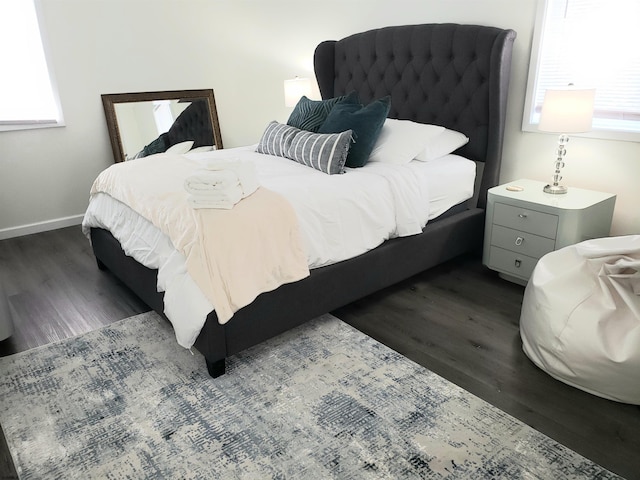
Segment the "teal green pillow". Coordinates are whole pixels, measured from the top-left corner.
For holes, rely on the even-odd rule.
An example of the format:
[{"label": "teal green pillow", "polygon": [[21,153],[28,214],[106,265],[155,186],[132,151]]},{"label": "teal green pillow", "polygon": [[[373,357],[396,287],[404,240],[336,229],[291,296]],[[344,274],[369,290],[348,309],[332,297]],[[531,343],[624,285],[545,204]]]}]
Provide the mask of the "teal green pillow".
[{"label": "teal green pillow", "polygon": [[[287,125],[295,127],[299,129],[317,133],[334,106],[341,103],[359,104],[358,94],[354,91],[346,95],[325,100],[315,101],[303,96],[296,105],[287,122]],[[340,132],[330,132],[334,134]]]},{"label": "teal green pillow", "polygon": [[337,133],[349,130],[353,131],[353,141],[347,157],[346,166],[351,167],[361,167],[366,164],[380,133],[390,108],[390,95],[372,102],[366,106],[344,103],[335,105],[317,133]]}]

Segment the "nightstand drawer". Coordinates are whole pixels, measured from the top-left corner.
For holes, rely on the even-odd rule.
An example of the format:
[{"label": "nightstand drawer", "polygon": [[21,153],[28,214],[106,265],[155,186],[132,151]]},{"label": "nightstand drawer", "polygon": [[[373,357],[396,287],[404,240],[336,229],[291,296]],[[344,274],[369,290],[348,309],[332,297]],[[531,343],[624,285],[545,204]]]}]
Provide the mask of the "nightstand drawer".
[{"label": "nightstand drawer", "polygon": [[489,267],[495,270],[526,279],[530,277],[536,264],[537,264],[538,259],[493,246],[490,248]]},{"label": "nightstand drawer", "polygon": [[554,239],[544,237],[525,232],[504,227],[495,224],[492,231],[491,242],[492,245],[531,257],[540,258],[545,254],[553,251],[555,247],[555,243]]},{"label": "nightstand drawer", "polygon": [[494,207],[493,220],[493,224],[526,232],[532,233],[549,238],[555,239],[556,237],[558,222],[558,216],[533,210],[496,202]]}]

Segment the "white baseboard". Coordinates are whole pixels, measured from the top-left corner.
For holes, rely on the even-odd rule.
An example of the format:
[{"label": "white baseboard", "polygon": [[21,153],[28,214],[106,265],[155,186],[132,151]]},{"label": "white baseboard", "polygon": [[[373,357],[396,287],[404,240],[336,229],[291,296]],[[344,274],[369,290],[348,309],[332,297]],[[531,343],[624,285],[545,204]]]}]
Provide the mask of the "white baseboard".
[{"label": "white baseboard", "polygon": [[82,213],[81,215],[77,215],[20,226],[3,229],[0,229],[0,240],[48,231],[81,224],[84,216]]}]

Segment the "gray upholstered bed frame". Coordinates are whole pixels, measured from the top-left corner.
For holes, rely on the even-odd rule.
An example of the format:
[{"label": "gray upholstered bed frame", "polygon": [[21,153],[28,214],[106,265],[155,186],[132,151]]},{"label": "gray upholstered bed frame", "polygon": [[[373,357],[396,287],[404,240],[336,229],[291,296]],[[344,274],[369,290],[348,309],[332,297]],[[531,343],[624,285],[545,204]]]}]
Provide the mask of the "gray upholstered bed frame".
[{"label": "gray upholstered bed frame", "polygon": [[[465,133],[471,139],[458,153],[477,162],[481,167],[474,201],[455,207],[438,219],[428,223],[422,234],[390,240],[370,252],[340,263],[312,270],[308,278],[260,295],[254,302],[240,310],[223,326],[218,323],[215,311],[210,314],[194,346],[205,356],[209,373],[214,377],[225,373],[225,358],[314,318],[416,274],[466,252],[481,251],[487,190],[498,183],[504,131],[512,47],[516,32],[486,26],[447,24],[425,24],[382,28],[350,36],[341,40],[323,42],[317,47],[314,58],[316,75],[323,98],[329,98],[356,90],[364,103],[389,94],[393,98],[389,117],[439,125]],[[124,254],[117,240],[106,230],[93,229],[91,233],[93,249],[100,267],[109,269],[153,309],[163,313],[163,295],[156,291],[157,271],[148,269]]]}]

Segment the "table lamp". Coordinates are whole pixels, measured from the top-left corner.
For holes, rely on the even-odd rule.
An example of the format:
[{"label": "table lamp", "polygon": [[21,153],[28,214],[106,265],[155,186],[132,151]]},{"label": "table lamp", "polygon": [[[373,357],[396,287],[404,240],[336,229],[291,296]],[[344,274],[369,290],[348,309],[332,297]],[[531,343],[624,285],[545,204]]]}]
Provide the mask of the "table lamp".
[{"label": "table lamp", "polygon": [[569,133],[581,133],[591,130],[594,106],[595,89],[577,89],[570,86],[566,88],[546,90],[538,129],[545,132],[559,133],[557,155],[552,184],[548,184],[543,188],[544,192],[552,194],[567,194],[567,187],[558,183],[562,180],[561,170],[564,166],[564,158],[566,154],[566,145],[569,140]]},{"label": "table lamp", "polygon": [[294,107],[303,95],[309,97],[311,90],[311,82],[309,78],[305,78],[295,77],[296,78],[285,80],[284,83],[285,105],[287,107]]}]

